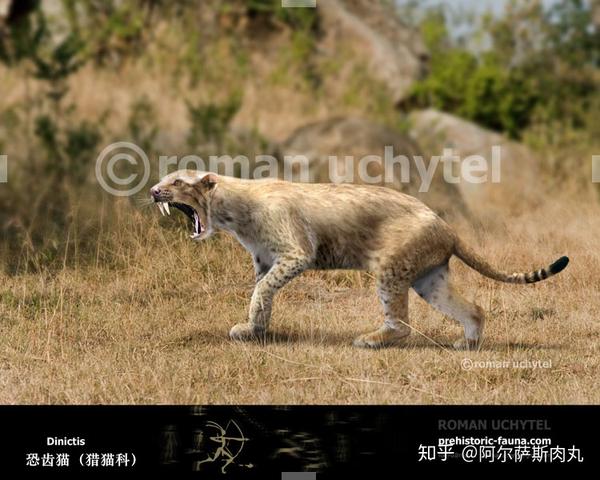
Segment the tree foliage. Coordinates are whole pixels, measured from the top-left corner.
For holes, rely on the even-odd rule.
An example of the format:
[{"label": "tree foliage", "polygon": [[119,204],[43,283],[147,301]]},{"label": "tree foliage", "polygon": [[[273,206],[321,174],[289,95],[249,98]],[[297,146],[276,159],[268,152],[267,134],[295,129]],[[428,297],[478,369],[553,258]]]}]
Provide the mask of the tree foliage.
[{"label": "tree foliage", "polygon": [[590,128],[592,109],[597,103],[600,81],[600,32],[594,21],[590,3],[582,0],[561,0],[545,8],[541,2],[511,2],[501,16],[484,15],[474,37],[483,39],[479,48],[467,44],[451,34],[446,11],[439,8],[429,12],[421,23],[421,31],[431,53],[430,75],[415,86],[411,98],[412,102],[422,107],[430,106],[457,114],[517,138],[535,122],[556,122],[580,129]]}]

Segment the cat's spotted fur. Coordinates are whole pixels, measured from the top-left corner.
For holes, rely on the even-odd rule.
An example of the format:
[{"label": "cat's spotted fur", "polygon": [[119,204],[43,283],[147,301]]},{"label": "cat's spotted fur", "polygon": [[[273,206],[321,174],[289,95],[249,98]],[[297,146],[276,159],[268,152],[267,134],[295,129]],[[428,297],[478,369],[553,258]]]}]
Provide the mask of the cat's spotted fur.
[{"label": "cat's spotted fur", "polygon": [[514,283],[531,283],[550,277],[565,268],[569,260],[564,256],[549,267],[534,272],[509,274],[500,272],[462,243],[450,226],[417,199],[384,187],[342,184],[300,184],[274,180],[241,180],[204,172],[184,170],[172,173],[151,189],[155,201],[168,203],[186,211],[181,205],[192,207],[187,213],[192,219],[196,213],[200,226],[193,236],[197,241],[208,237],[215,228],[231,232],[253,256],[256,273],[256,284],[250,304],[248,321],[234,326],[230,332],[231,339],[248,340],[263,337],[268,329],[274,295],[284,285],[307,269],[347,269],[370,270],[375,276],[385,318],[380,328],[357,338],[354,345],[365,347],[380,347],[401,344],[410,332],[408,321],[408,292],[411,287],[433,306],[463,324],[465,336],[455,345],[460,348],[477,348],[481,340],[484,323],[484,311],[460,296],[452,286],[447,262],[453,254],[482,274],[499,281]]}]

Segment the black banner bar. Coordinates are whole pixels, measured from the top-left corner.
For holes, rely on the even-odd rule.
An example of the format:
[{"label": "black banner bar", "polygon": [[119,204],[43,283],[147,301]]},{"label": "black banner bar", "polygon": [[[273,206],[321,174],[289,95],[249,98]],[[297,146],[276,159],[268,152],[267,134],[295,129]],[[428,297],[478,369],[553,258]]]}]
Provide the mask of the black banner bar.
[{"label": "black banner bar", "polygon": [[138,406],[6,406],[0,408],[2,430],[1,453],[3,469],[36,476],[77,474],[130,476],[141,473],[192,478],[318,480],[350,475],[380,475],[388,477],[390,471],[401,475],[407,467],[412,469],[453,471],[510,470],[583,470],[598,465],[598,446],[599,408],[591,406]]}]

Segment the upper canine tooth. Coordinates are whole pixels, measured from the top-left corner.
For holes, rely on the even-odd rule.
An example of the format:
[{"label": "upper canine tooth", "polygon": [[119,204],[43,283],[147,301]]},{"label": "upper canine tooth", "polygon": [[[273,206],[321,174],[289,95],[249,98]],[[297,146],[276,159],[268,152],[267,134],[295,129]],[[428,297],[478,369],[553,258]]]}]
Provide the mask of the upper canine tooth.
[{"label": "upper canine tooth", "polygon": [[165,210],[168,215],[170,215],[169,203],[165,202],[163,204]]},{"label": "upper canine tooth", "polygon": [[163,203],[159,202],[157,204],[160,211],[163,216],[165,215],[164,206],[163,208]]}]

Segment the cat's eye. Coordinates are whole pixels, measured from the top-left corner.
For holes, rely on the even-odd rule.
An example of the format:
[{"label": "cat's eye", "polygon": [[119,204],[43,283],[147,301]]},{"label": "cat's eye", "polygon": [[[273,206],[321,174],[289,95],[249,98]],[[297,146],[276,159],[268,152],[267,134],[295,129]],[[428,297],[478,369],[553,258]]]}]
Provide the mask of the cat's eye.
[{"label": "cat's eye", "polygon": [[179,179],[176,179],[173,183],[173,184],[175,187],[179,187],[183,185],[183,181]]}]

